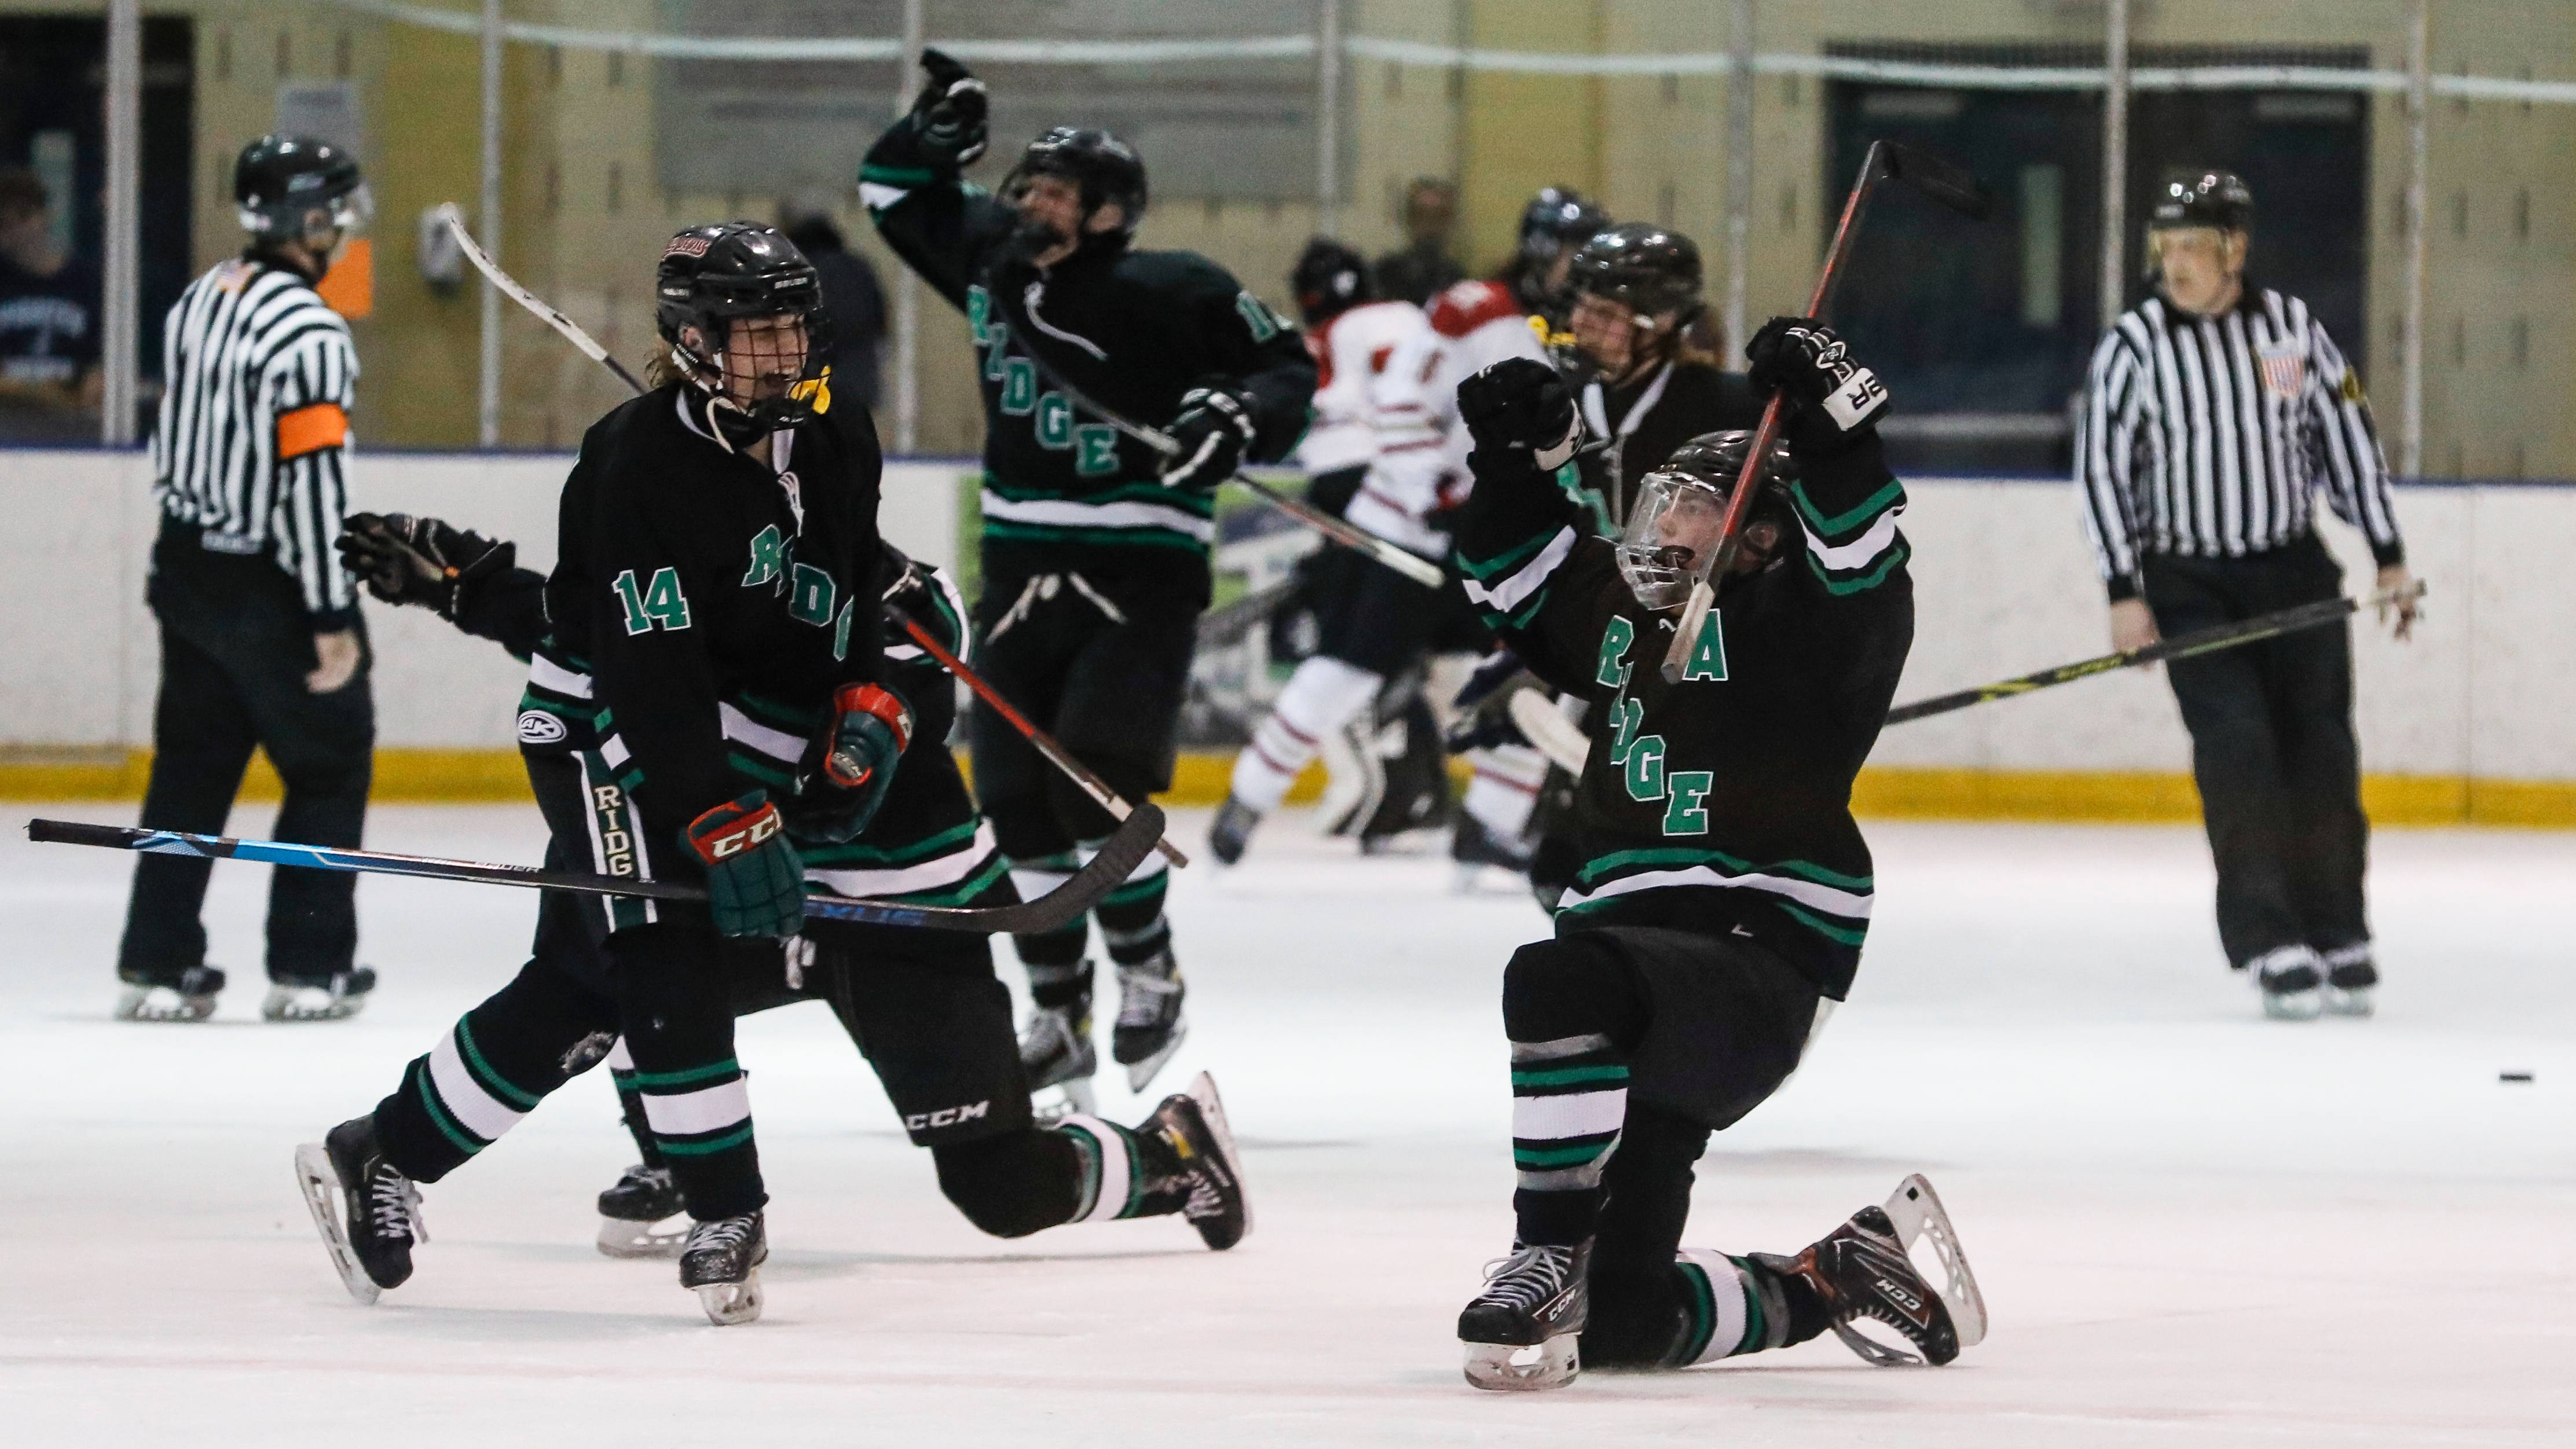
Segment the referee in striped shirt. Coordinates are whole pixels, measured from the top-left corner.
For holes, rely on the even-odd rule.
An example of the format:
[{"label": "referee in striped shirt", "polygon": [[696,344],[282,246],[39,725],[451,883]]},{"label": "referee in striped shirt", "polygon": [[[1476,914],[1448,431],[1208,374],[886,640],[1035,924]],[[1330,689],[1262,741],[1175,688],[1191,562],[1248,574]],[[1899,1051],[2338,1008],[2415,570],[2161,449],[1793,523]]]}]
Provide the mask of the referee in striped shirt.
[{"label": "referee in striped shirt", "polygon": [[[2104,335],[2091,363],[2075,451],[2084,522],[2108,590],[2114,648],[2121,649],[2341,594],[2341,573],[2312,526],[2315,493],[2368,537],[2383,592],[2408,583],[2387,470],[2358,374],[2301,300],[2244,284],[2253,198],[2237,176],[2215,171],[2172,185],[2153,213],[2149,239],[2162,284]],[[2368,1014],[2377,979],[2362,896],[2367,843],[2353,726],[2349,628],[2336,624],[2171,664],[2170,681],[2194,745],[2194,767],[2218,874],[2217,923],[2231,965],[2252,975],[2273,1018]],[[2395,635],[2408,637],[2415,606],[2397,604]]]},{"label": "referee in striped shirt", "polygon": [[[163,395],[152,452],[161,521],[147,595],[159,623],[162,670],[143,826],[212,834],[222,830],[255,746],[264,749],[286,785],[277,838],[346,848],[359,845],[371,775],[374,716],[356,588],[332,549],[345,512],[344,458],[358,365],[346,324],[315,291],[343,237],[365,222],[369,201],[355,160],[329,143],[272,134],[246,147],[235,164],[236,196],[248,246],[189,285],[167,317]],[[225,973],[206,964],[201,908],[210,862],[148,854],[139,859],[118,961],[121,1018],[200,1021],[212,1013]],[[354,876],[283,868],[274,872],[267,923],[267,1020],[322,1020],[353,1015],[373,985],[373,971],[355,967]]]}]

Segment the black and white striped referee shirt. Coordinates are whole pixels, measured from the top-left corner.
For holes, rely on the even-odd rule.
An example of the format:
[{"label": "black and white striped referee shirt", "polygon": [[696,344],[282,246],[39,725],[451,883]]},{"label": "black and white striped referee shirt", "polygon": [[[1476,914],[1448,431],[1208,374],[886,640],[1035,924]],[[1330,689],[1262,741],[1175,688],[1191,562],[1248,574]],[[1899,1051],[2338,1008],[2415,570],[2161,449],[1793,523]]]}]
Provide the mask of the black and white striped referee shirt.
[{"label": "black and white striped referee shirt", "polygon": [[2388,472],[2358,373],[2300,300],[2267,289],[2249,292],[2224,315],[2194,316],[2154,296],[2121,316],[2094,351],[2076,434],[2076,470],[2086,531],[2112,599],[2136,598],[2141,554],[2238,557],[2288,544],[2311,531],[2313,492],[2321,486],[2334,513],[2361,529],[2382,566],[2403,561]]},{"label": "black and white striped referee shirt", "polygon": [[204,529],[205,547],[220,552],[269,556],[296,581],[318,632],[348,626],[356,610],[356,585],[335,557],[333,545],[346,511],[344,463],[359,366],[346,323],[299,274],[273,263],[236,257],[193,281],[167,315],[163,395],[154,440],[155,496],[166,515]]}]

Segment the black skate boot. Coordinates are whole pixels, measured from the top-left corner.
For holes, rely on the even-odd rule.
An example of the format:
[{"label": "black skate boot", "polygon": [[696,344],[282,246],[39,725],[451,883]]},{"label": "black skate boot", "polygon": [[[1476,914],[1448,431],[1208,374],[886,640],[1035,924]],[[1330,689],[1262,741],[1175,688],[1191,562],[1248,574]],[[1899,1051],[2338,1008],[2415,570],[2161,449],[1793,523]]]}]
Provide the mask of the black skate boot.
[{"label": "black skate boot", "polygon": [[1113,1028],[1113,1058],[1126,1068],[1131,1091],[1142,1092],[1181,1045],[1188,1029],[1182,1011],[1186,989],[1172,953],[1166,948],[1144,962],[1117,967],[1121,991],[1120,1011]]},{"label": "black skate boot", "polygon": [[1251,1230],[1252,1214],[1234,1141],[1212,1078],[1202,1071],[1185,1092],[1167,1097],[1151,1117],[1134,1129],[1139,1144],[1147,1210],[1144,1215],[1176,1209],[1191,1222],[1209,1248],[1221,1251],[1233,1247]]},{"label": "black skate boot", "polygon": [[2323,953],[2322,962],[2326,972],[2322,1006],[2327,1014],[2358,1017],[2373,1015],[2375,989],[2379,980],[2371,946],[2365,942],[2339,948]]},{"label": "black skate boot", "polygon": [[194,1022],[209,1019],[216,1008],[216,997],[227,981],[223,970],[202,964],[188,968],[169,980],[123,979],[123,987],[113,1015],[120,1020],[155,1022]]},{"label": "black skate boot", "polygon": [[1592,1244],[1588,1241],[1574,1246],[1515,1246],[1511,1255],[1488,1269],[1486,1286],[1461,1313],[1457,1333],[1466,1347],[1465,1378],[1479,1389],[1527,1391],[1559,1387],[1574,1380],[1581,1368],[1577,1342],[1588,1320],[1588,1275]]},{"label": "black skate boot", "polygon": [[1018,1050],[1033,1098],[1054,1088],[1061,1099],[1037,1108],[1040,1117],[1059,1117],[1069,1112],[1094,1113],[1097,1105],[1091,1082],[1097,1068],[1089,996],[1085,996],[1066,1006],[1036,1008],[1019,1040]]},{"label": "black skate boot", "polygon": [[2324,969],[2315,951],[2304,945],[2281,946],[2249,962],[2249,969],[2261,993],[2264,1013],[2270,1020],[2315,1020],[2324,1010]]},{"label": "black skate boot", "polygon": [[1229,793],[1221,805],[1210,827],[1209,850],[1219,863],[1229,867],[1238,864],[1245,853],[1252,834],[1264,816]]},{"label": "black skate boot", "polygon": [[680,1285],[695,1290],[710,1321],[721,1327],[753,1322],[761,1315],[763,1301],[757,1271],[768,1255],[763,1214],[753,1213],[695,1223],[680,1254]]},{"label": "black skate boot", "polygon": [[416,1185],[382,1158],[373,1131],[372,1115],[342,1123],[327,1134],[324,1142],[303,1144],[296,1151],[297,1177],[333,1264],[350,1294],[363,1304],[374,1304],[382,1290],[400,1286],[412,1273],[411,1249],[428,1240]]},{"label": "black skate boot", "polygon": [[[1856,1353],[1875,1366],[1944,1365],[1958,1357],[1961,1337],[1943,1295],[1916,1271],[1888,1211],[1873,1205],[1860,1210],[1840,1228],[1794,1257],[1756,1253],[1753,1262],[1785,1278],[1800,1280],[1821,1298],[1834,1332]],[[1852,1324],[1864,1317],[1888,1325],[1916,1348],[1920,1357],[1861,1334]]]},{"label": "black skate boot", "polygon": [[1457,872],[1453,888],[1459,895],[1473,892],[1485,867],[1496,867],[1515,875],[1525,874],[1531,863],[1532,847],[1523,840],[1507,840],[1496,835],[1473,815],[1460,811],[1453,828],[1451,854]]},{"label": "black skate boot", "polygon": [[670,1223],[686,1210],[669,1169],[639,1164],[627,1168],[615,1185],[599,1194],[597,1202],[602,1220],[596,1240],[597,1249],[606,1256],[623,1259],[676,1258],[687,1235],[687,1228]]},{"label": "black skate boot", "polygon": [[263,1019],[272,1022],[294,1022],[336,1020],[354,1016],[362,1009],[376,982],[376,973],[369,967],[354,967],[319,977],[275,979],[262,1005]]}]

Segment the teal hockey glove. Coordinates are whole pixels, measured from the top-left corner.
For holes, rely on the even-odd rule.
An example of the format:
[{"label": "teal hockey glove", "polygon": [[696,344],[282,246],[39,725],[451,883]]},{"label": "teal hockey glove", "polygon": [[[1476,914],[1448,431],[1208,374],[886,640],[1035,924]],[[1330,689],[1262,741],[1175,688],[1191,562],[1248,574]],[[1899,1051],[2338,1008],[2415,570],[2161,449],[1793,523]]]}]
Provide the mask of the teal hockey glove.
[{"label": "teal hockey glove", "polygon": [[710,905],[718,932],[729,937],[786,937],[798,934],[804,921],[803,867],[800,855],[784,831],[781,815],[762,790],[755,791],[701,814],[683,830],[683,843],[706,867]]}]

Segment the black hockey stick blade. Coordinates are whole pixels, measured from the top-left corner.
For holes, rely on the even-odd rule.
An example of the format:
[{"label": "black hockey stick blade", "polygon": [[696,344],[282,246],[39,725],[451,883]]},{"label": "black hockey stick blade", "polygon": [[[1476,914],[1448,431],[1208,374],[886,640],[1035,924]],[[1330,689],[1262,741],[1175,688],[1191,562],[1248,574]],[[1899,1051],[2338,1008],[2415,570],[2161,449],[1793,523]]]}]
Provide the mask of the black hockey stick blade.
[{"label": "black hockey stick blade", "polygon": [[[28,821],[28,837],[35,842],[71,844],[208,859],[232,859],[302,868],[395,875],[687,902],[704,902],[705,891],[685,884],[488,863],[43,819]],[[1165,816],[1149,801],[1137,807],[1086,866],[1065,883],[1036,901],[993,907],[940,907],[822,895],[807,897],[807,915],[812,919],[993,934],[1037,934],[1057,929],[1088,911],[1129,876],[1161,836]]]},{"label": "black hockey stick blade", "polygon": [[1991,208],[1989,192],[1973,174],[1932,154],[1900,143],[1885,141],[1884,173],[1917,192],[1973,220],[1986,220]]}]

